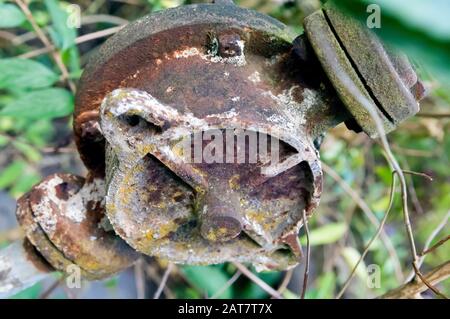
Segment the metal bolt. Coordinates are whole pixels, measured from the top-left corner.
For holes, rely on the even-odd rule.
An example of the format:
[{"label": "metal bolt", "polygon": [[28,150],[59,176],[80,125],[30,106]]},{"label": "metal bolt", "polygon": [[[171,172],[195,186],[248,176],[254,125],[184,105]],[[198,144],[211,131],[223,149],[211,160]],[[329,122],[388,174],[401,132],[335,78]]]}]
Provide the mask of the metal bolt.
[{"label": "metal bolt", "polygon": [[242,218],[240,215],[240,210],[239,203],[237,201],[225,201],[214,195],[210,195],[204,200],[208,203],[205,206],[206,210],[201,217],[201,233],[204,238],[210,241],[220,241],[222,242],[230,240],[238,236],[242,230]]}]

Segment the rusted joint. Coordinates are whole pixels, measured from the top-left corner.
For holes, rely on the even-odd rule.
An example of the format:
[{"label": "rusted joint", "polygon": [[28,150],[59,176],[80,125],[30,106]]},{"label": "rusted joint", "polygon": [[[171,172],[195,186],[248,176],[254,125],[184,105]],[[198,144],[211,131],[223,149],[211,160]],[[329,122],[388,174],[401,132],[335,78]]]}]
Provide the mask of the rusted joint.
[{"label": "rusted joint", "polygon": [[68,265],[77,264],[88,279],[102,278],[126,268],[142,253],[167,259],[175,263],[210,264],[231,261],[252,263],[259,269],[286,269],[297,265],[302,255],[298,234],[303,222],[303,211],[309,218],[319,203],[322,190],[322,172],[318,152],[320,142],[327,130],[342,122],[354,130],[362,129],[372,137],[376,136],[373,121],[342,78],[348,79],[373,105],[382,118],[386,132],[393,130],[401,121],[418,111],[417,101],[425,94],[423,86],[406,58],[390,52],[362,26],[348,19],[328,6],[305,18],[305,34],[294,39],[283,24],[269,17],[236,6],[226,0],[215,3],[184,6],[155,13],[129,25],[105,43],[86,67],[77,92],[74,125],[75,138],[81,158],[90,172],[87,179],[67,174],[58,174],[48,177],[19,200],[17,214],[29,240],[46,260],[57,270],[64,271]]}]

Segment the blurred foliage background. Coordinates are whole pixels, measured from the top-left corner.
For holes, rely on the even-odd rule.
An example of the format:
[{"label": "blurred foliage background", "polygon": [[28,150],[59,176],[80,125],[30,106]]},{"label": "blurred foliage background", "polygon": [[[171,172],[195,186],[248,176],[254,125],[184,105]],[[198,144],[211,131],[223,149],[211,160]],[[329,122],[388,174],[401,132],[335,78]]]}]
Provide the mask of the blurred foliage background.
[{"label": "blurred foliage background", "polygon": [[[26,1],[36,24],[50,40],[50,49],[42,44],[30,20],[15,1],[0,1],[0,247],[22,236],[14,218],[14,200],[26,192],[45,175],[60,171],[83,174],[84,169],[79,160],[72,140],[71,115],[73,108],[73,89],[89,57],[105,40],[127,23],[151,12],[192,2],[179,0],[134,0]],[[416,243],[420,252],[428,240],[431,246],[449,234],[447,222],[450,212],[450,177],[449,173],[450,139],[448,134],[450,113],[450,19],[446,16],[450,11],[450,2],[445,0],[424,1],[416,0],[377,1],[343,0],[337,4],[357,18],[367,19],[366,6],[370,3],[379,3],[382,9],[382,27],[377,31],[383,39],[410,54],[430,94],[422,101],[419,115],[406,121],[388,137],[394,152],[403,168],[432,175],[432,182],[417,176],[408,176],[409,204]],[[312,256],[307,298],[334,298],[372,236],[388,205],[391,171],[377,142],[362,134],[356,134],[339,125],[328,134],[321,148],[321,157],[325,165],[325,184],[321,205],[310,222]],[[368,298],[375,297],[402,284],[412,269],[398,191],[396,201],[382,235],[373,245],[344,296],[348,298]],[[168,265],[163,261],[144,257],[134,268],[106,281],[84,284],[80,290],[71,291],[50,281],[42,282],[19,294],[14,298],[101,298],[152,297]],[[240,275],[232,264],[201,267],[179,266],[173,268],[162,295],[169,298],[201,298],[205,297],[240,298],[271,297],[264,290],[244,275]],[[239,0],[238,4],[270,15],[282,21],[298,34],[302,33],[302,17],[321,4],[318,0],[298,1],[272,0]],[[282,294],[284,298],[298,298],[302,284],[303,264],[288,274],[292,278]],[[422,272],[450,259],[450,248],[445,244],[426,256]],[[276,290],[287,275],[281,272],[254,273]],[[380,271],[380,288],[370,288],[367,282],[375,269]],[[67,22],[79,8],[82,20],[79,28],[68,27]],[[448,281],[440,284],[439,288],[448,295],[450,287]],[[443,228],[434,238],[430,237],[439,227]],[[430,292],[424,297],[434,297]]]}]

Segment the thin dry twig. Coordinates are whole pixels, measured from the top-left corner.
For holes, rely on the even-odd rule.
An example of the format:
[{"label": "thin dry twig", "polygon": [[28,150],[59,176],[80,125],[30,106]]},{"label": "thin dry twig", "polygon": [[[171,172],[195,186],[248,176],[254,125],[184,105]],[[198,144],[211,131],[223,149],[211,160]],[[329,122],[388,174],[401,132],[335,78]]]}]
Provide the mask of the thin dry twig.
[{"label": "thin dry twig", "polygon": [[138,0],[112,0],[113,2],[126,3],[124,4],[134,5],[138,5],[136,6],[143,5],[141,4],[143,3]]},{"label": "thin dry twig", "polygon": [[173,268],[173,264],[171,263],[169,263],[167,268],[164,274],[160,284],[156,292],[155,293],[153,298],[155,299],[159,299],[164,288],[166,284],[170,274]]},{"label": "thin dry twig", "polygon": [[234,265],[246,276],[256,284],[262,289],[272,296],[273,298],[277,299],[281,299],[283,298],[281,294],[277,291],[275,290],[269,285],[254,274],[246,267],[240,263],[238,262],[233,262]]},{"label": "thin dry twig", "polygon": [[303,279],[303,285],[301,294],[300,298],[304,300],[306,292],[307,286],[309,273],[310,255],[310,249],[309,232],[308,223],[305,210],[303,208],[302,214],[303,224],[305,231],[307,244],[306,242],[306,254],[305,267]]},{"label": "thin dry twig", "polygon": [[108,23],[118,25],[123,25],[128,23],[129,21],[123,18],[116,16],[105,14],[93,14],[95,15],[90,15],[82,16],[81,19],[81,25],[84,25],[96,23]]},{"label": "thin dry twig", "polygon": [[[378,298],[387,299],[396,299],[413,298],[419,294],[427,290],[428,288],[423,281],[411,280],[411,281],[393,290],[392,290],[381,296]],[[450,261],[448,261],[438,266],[426,274],[421,276],[428,283],[435,285],[445,280],[450,277]]]},{"label": "thin dry twig", "polygon": [[423,256],[433,251],[442,245],[450,239],[450,235],[446,235],[448,236],[444,238],[439,241],[434,245],[428,249],[424,250],[420,255],[421,256]]},{"label": "thin dry twig", "polygon": [[14,43],[14,41],[15,37],[16,37],[14,33],[8,32],[9,31],[0,30],[0,38],[4,39],[12,43]]},{"label": "thin dry twig", "polygon": [[339,79],[345,84],[351,95],[353,95],[361,106],[366,110],[374,121],[377,132],[379,136],[386,160],[397,174],[400,180],[403,216],[407,236],[412,259],[413,268],[416,274],[420,278],[424,277],[420,272],[420,268],[417,263],[419,259],[416,247],[408,209],[408,195],[406,181],[403,171],[392,152],[388,141],[385,132],[382,120],[370,101],[364,96],[350,78],[349,75],[342,72],[338,74]]},{"label": "thin dry twig", "polygon": [[[423,215],[424,211],[417,194],[415,186],[414,181],[411,175],[410,175],[408,179],[408,185],[407,183],[409,193],[411,198],[411,202],[415,210],[419,215]],[[406,160],[402,161],[402,165],[408,169],[408,164]]]},{"label": "thin dry twig", "polygon": [[450,113],[418,113],[416,116],[420,117],[435,118],[450,118]]},{"label": "thin dry twig", "polygon": [[356,270],[359,265],[364,259],[368,252],[372,244],[379,236],[385,224],[390,211],[392,207],[394,201],[395,189],[395,171],[392,174],[392,179],[390,191],[390,196],[389,203],[383,218],[379,224],[379,226],[376,232],[366,245],[364,250],[357,262],[353,268],[350,274],[344,283],[343,286],[337,295],[336,299],[340,299],[343,295],[348,287],[356,272]]},{"label": "thin dry twig", "polygon": [[420,271],[414,263],[412,263],[412,265],[417,275],[426,287],[432,291],[435,294],[439,296],[444,299],[447,299],[447,297],[429,282],[424,275],[422,275]]},{"label": "thin dry twig", "polygon": [[99,38],[111,35],[121,30],[126,25],[121,25],[119,26],[113,27],[98,31],[94,32],[78,37],[75,39],[75,43],[78,44],[93,40]]},{"label": "thin dry twig", "polygon": [[239,270],[237,270],[233,276],[228,280],[224,286],[223,286],[212,295],[209,299],[215,299],[217,298],[232,285],[233,285],[236,280],[242,275],[242,272]]},{"label": "thin dry twig", "polygon": [[[449,210],[442,220],[432,232],[427,239],[424,246],[423,250],[427,250],[430,247],[431,243],[434,239],[439,233],[446,225],[450,216],[450,210]],[[413,271],[408,275],[406,283],[412,280],[415,274],[415,271]],[[419,258],[418,263],[419,267],[423,264],[425,257],[425,255]]]},{"label": "thin dry twig", "polygon": [[135,282],[136,287],[137,299],[145,299],[145,279],[144,264],[144,260],[141,258],[136,261],[136,262],[134,266],[134,270]]},{"label": "thin dry twig", "polygon": [[[330,167],[324,163],[322,163],[322,169],[340,185],[343,190],[347,193],[363,212],[372,224],[373,224],[377,229],[380,225],[375,215],[371,209],[361,196],[346,182]],[[394,246],[390,238],[383,229],[380,235],[380,238],[387,250],[390,256],[393,263],[397,280],[401,283],[404,279],[403,274],[400,262]]]},{"label": "thin dry twig", "polygon": [[283,280],[279,286],[277,290],[280,294],[284,294],[283,293],[287,288],[292,278],[294,272],[294,268],[290,268],[286,273],[283,279]]},{"label": "thin dry twig", "polygon": [[57,288],[63,283],[64,279],[64,277],[57,279],[43,292],[38,296],[38,299],[47,299],[54,291]]},{"label": "thin dry twig", "polygon": [[[107,23],[115,25],[124,25],[130,22],[125,19],[118,17],[110,15],[104,14],[98,14],[96,15],[89,15],[81,17],[81,25],[87,25],[97,23]],[[13,37],[5,34],[5,36],[9,36],[8,40],[12,41],[12,44],[16,46],[24,44],[29,41],[33,40],[38,37],[35,32],[31,31],[18,35],[11,34]],[[42,32],[45,34],[48,34],[48,28],[42,28]],[[2,32],[0,32],[0,37],[2,36]]]},{"label": "thin dry twig", "polygon": [[393,144],[392,147],[392,149],[396,151],[397,153],[408,156],[417,157],[424,157],[429,158],[435,156],[435,155],[433,152],[416,149],[407,148],[401,147],[397,145]]},{"label": "thin dry twig", "polygon": [[52,45],[49,39],[38,25],[31,12],[27,4],[22,0],[14,0],[24,13],[37,35],[46,48],[48,48],[57,66],[60,70],[63,78],[67,83],[72,93],[75,93],[76,89],[75,85],[69,76],[69,72],[63,62],[61,57],[59,53]]},{"label": "thin dry twig", "polygon": [[[75,44],[79,44],[90,41],[96,39],[108,36],[116,33],[126,25],[122,25],[90,33],[80,36],[75,39]],[[56,48],[52,45],[53,46],[42,48],[27,52],[16,57],[20,58],[32,58],[44,54],[51,52]]]},{"label": "thin dry twig", "polygon": [[433,178],[429,175],[425,173],[419,172],[408,170],[403,170],[403,173],[413,175],[419,176],[427,179],[430,181],[433,181]]},{"label": "thin dry twig", "polygon": [[[161,282],[162,278],[163,277],[159,275],[157,267],[151,263],[147,263],[144,269],[145,272],[148,278],[159,286]],[[175,295],[166,284],[163,289],[164,294],[167,299],[175,299]],[[172,273],[176,271],[176,267],[174,264],[174,270],[173,268]]]}]

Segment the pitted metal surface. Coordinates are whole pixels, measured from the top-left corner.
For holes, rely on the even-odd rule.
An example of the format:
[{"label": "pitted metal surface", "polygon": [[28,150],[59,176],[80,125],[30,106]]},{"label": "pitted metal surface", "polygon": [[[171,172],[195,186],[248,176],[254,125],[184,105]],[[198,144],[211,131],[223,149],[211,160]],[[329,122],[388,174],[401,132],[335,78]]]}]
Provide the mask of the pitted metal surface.
[{"label": "pitted metal surface", "polygon": [[[286,263],[274,260],[282,254],[274,254],[272,262],[267,256],[280,249],[298,259],[300,252],[297,241],[288,240],[291,235],[297,236],[303,209],[310,215],[318,203],[322,187],[322,175],[316,150],[304,134],[300,125],[281,125],[270,122],[270,118],[281,117],[286,110],[280,103],[275,103],[270,116],[245,120],[238,110],[209,114],[199,118],[190,113],[182,114],[176,109],[163,104],[146,92],[130,89],[118,89],[106,97],[101,109],[101,128],[110,148],[107,169],[108,187],[106,211],[116,231],[132,246],[143,253],[168,258],[173,261],[188,263],[215,263],[230,260],[246,261],[262,264],[262,259],[273,268],[286,268]],[[260,133],[259,138],[264,138],[279,145],[279,161],[272,164],[270,152],[255,163],[238,163],[235,140],[239,131]],[[226,148],[228,133],[233,141],[233,158],[227,162],[225,156],[216,159],[211,163],[192,163],[191,145],[194,134],[203,132],[203,136],[211,132],[215,132],[210,138],[221,138],[219,146]],[[189,143],[188,154],[183,146],[187,137]],[[267,114],[270,104],[261,106]],[[245,152],[248,161],[249,146],[247,142]],[[202,147],[202,153],[206,150],[210,139]],[[321,100],[307,102],[321,104]],[[245,247],[248,253],[242,254]]]},{"label": "pitted metal surface", "polygon": [[[176,263],[207,264],[235,261],[252,263],[259,269],[288,269],[302,260],[298,237],[304,211],[309,218],[319,203],[322,187],[322,174],[318,151],[320,142],[327,130],[342,122],[355,129],[376,137],[373,120],[341,80],[343,73],[376,108],[388,132],[419,109],[417,103],[426,91],[406,57],[388,50],[365,30],[327,7],[305,18],[305,34],[294,38],[283,24],[267,16],[235,6],[228,0],[215,4],[196,4],[157,12],[128,25],[104,44],[85,68],[77,90],[74,124],[75,139],[81,158],[89,171],[87,179],[67,174],[56,174],[46,178],[18,201],[17,216],[29,240],[52,267],[63,272],[71,265],[77,265],[87,279],[103,278],[131,266],[140,253],[163,258]],[[43,272],[36,270],[37,279]]]},{"label": "pitted metal surface", "polygon": [[126,245],[112,230],[107,228],[109,223],[104,214],[104,196],[105,190],[103,180],[97,179],[86,181],[80,177],[68,174],[56,174],[49,177],[34,187],[32,191],[18,201],[17,217],[25,231],[29,240],[54,268],[64,272],[68,266],[74,264],[80,267],[84,277],[91,279],[104,278],[127,267],[132,264],[138,255],[135,251]]},{"label": "pitted metal surface", "polygon": [[[406,57],[386,50],[380,40],[364,25],[338,11],[334,6],[327,3],[323,10],[319,10],[305,18],[304,25],[307,36],[319,60],[345,106],[349,111],[358,125],[371,137],[377,136],[374,120],[370,117],[369,113],[348,88],[353,84],[357,89],[368,100],[383,122],[384,130],[388,133],[396,128],[401,122],[419,111],[418,101],[424,96],[425,90]],[[351,84],[344,81],[344,73]]]},{"label": "pitted metal surface", "polygon": [[[297,264],[302,253],[297,238],[304,209],[309,217],[319,202],[322,186],[322,174],[314,140],[327,130],[347,118],[348,114],[341,106],[319,65],[314,66],[302,58],[303,48],[295,48],[281,24],[236,7],[221,11],[220,18],[216,19],[216,6],[193,6],[191,20],[170,21],[171,14],[178,14],[169,10],[166,16],[156,16],[168,29],[152,26],[146,39],[142,34],[133,47],[123,48],[129,57],[145,54],[143,58],[126,60],[138,64],[111,74],[122,64],[111,65],[107,57],[112,55],[110,46],[100,64],[87,69],[83,82],[95,86],[109,84],[120,88],[106,94],[101,108],[96,112],[97,99],[84,100],[91,90],[82,91],[78,96],[75,129],[84,132],[83,126],[87,127],[87,138],[80,141],[82,156],[87,142],[102,149],[103,145],[98,138],[100,131],[106,142],[105,173],[108,185],[106,211],[116,232],[138,251],[183,263],[208,264],[234,260],[258,264],[261,268],[284,269]],[[271,163],[264,159],[254,163],[241,163],[235,158],[229,163],[217,161],[213,163],[190,163],[180,148],[184,141],[199,134],[209,136],[201,150],[209,149],[211,140],[221,138],[226,149],[226,135],[231,132],[236,140],[239,131],[251,132],[280,145],[280,161]],[[101,126],[96,137],[92,132],[96,117],[100,117]],[[108,81],[92,82],[94,75],[108,77]],[[151,43],[161,43],[144,51],[136,51],[135,47],[143,48]],[[241,16],[249,18],[232,24],[228,23]],[[204,16],[202,23],[193,23],[197,16]],[[246,153],[256,153],[247,148]]]}]

